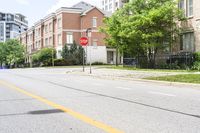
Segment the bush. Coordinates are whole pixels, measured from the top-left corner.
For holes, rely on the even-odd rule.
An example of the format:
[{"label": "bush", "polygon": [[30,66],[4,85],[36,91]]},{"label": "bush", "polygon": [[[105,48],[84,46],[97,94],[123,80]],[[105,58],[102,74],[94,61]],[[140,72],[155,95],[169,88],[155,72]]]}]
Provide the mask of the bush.
[{"label": "bush", "polygon": [[96,62],[92,63],[92,65],[104,65],[104,63],[102,62]]},{"label": "bush", "polygon": [[194,61],[196,62],[200,62],[200,52],[195,52],[194,55]]},{"label": "bush", "polygon": [[55,59],[54,61],[54,65],[57,66],[68,66],[73,64],[68,60],[62,59],[61,59]]},{"label": "bush", "polygon": [[32,58],[33,66],[48,66],[52,65],[52,53],[54,58],[55,58],[56,51],[54,50],[56,49],[50,48],[45,48],[41,50],[33,55]]},{"label": "bush", "polygon": [[196,63],[195,61],[192,67],[193,70],[197,70],[200,71],[200,61],[196,61]]}]

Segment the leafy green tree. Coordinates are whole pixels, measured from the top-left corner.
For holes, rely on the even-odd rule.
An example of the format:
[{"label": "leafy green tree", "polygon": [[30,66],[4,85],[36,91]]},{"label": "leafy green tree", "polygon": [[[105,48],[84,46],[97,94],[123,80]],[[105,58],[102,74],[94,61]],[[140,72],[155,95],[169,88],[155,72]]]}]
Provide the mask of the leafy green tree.
[{"label": "leafy green tree", "polygon": [[110,36],[105,40],[109,45],[117,47],[136,56],[142,55],[147,57],[149,65],[154,68],[155,62],[155,58],[158,52],[161,51],[167,47],[171,47],[174,40],[174,36],[178,33],[177,26],[177,20],[183,19],[182,13],[177,6],[177,2],[170,0],[134,0],[127,4],[121,9],[116,12],[111,18],[107,18],[104,22],[105,22],[105,26],[101,30]]},{"label": "leafy green tree", "polygon": [[11,69],[12,65],[13,65],[17,66],[17,62],[18,63],[24,59],[24,48],[22,44],[17,40],[13,39],[9,39],[11,40],[6,41],[4,47],[5,45],[6,61],[6,65],[7,63],[10,67]]},{"label": "leafy green tree", "polygon": [[6,54],[5,43],[0,43],[0,67],[3,67],[4,62],[5,64],[6,58]]},{"label": "leafy green tree", "polygon": [[54,48],[44,48],[42,49],[36,54],[34,58],[40,62],[41,63],[43,64],[41,65],[48,66],[52,64],[52,59],[54,59],[56,54],[56,52]]}]

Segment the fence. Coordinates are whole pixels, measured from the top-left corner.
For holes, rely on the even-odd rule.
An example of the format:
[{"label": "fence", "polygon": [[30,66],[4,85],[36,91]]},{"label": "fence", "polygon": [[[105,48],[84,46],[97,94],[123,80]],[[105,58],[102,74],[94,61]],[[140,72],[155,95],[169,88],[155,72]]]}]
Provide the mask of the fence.
[{"label": "fence", "polygon": [[178,54],[173,54],[157,55],[155,59],[155,63],[153,65],[149,63],[147,57],[145,56],[140,56],[136,58],[124,58],[124,60],[123,62],[125,66],[131,66],[141,68],[148,68],[165,69],[189,69],[192,65],[194,60],[193,55],[192,53],[187,52],[183,52]]}]

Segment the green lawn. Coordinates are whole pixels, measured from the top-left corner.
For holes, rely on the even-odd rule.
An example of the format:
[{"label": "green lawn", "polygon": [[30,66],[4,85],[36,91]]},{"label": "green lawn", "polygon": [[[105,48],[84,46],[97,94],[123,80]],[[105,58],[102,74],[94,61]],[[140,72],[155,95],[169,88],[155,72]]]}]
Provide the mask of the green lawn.
[{"label": "green lawn", "polygon": [[180,75],[168,76],[157,77],[153,77],[147,78],[144,79],[155,80],[167,81],[174,82],[178,82],[191,83],[195,83],[200,84],[200,74],[184,74]]},{"label": "green lawn", "polygon": [[114,66],[105,66],[105,68],[112,69],[127,70],[131,70],[144,71],[148,71],[152,72],[150,71],[155,72],[197,72],[193,70],[177,70],[171,69],[173,70],[167,69],[143,69],[134,67],[124,66],[119,65],[121,66],[116,66],[112,65]]}]

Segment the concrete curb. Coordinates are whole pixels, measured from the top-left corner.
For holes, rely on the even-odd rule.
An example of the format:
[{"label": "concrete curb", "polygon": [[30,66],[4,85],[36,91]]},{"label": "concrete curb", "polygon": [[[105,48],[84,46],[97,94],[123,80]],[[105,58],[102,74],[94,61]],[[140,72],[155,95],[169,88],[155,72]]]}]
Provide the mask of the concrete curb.
[{"label": "concrete curb", "polygon": [[70,74],[79,74],[77,75],[92,77],[104,79],[117,80],[135,81],[139,82],[148,83],[160,85],[164,85],[178,87],[182,87],[187,88],[185,87],[199,89],[200,91],[200,84],[189,83],[175,82],[163,81],[153,80],[141,79],[126,77],[119,77],[107,76],[93,75],[95,74],[89,75],[91,74],[75,71],[77,72],[73,72]]}]

